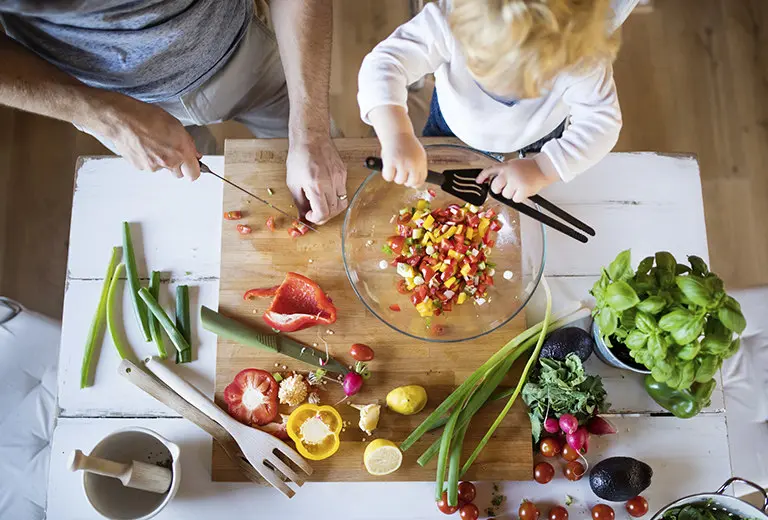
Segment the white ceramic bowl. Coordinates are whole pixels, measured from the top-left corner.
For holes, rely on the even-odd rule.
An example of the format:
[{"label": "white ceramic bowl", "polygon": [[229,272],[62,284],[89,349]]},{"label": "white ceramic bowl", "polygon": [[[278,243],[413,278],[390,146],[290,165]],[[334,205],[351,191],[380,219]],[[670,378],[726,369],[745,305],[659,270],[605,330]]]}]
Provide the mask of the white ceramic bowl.
[{"label": "white ceramic bowl", "polygon": [[126,487],[117,479],[84,472],[83,483],[86,496],[89,502],[99,514],[111,520],[146,520],[153,517],[165,507],[177,492],[180,481],[180,450],[178,446],[152,430],[138,427],[129,427],[115,431],[100,441],[91,451],[90,455],[125,463],[134,460],[149,463],[159,463],[172,469],[172,481],[169,489],[164,495]]}]

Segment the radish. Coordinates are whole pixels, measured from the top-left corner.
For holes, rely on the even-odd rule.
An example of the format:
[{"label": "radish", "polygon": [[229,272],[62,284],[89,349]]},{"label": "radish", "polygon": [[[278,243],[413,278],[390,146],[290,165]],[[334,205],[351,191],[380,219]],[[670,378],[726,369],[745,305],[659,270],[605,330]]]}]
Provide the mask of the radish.
[{"label": "radish", "polygon": [[562,414],[559,419],[559,425],[560,429],[568,435],[575,433],[579,427],[577,418],[571,414]]},{"label": "radish", "polygon": [[613,434],[617,433],[617,429],[611,422],[604,418],[599,416],[595,416],[590,418],[587,424],[587,429],[590,434],[600,435]]},{"label": "radish", "polygon": [[550,418],[545,419],[543,424],[545,432],[552,433],[556,433],[560,431],[560,427],[558,423],[558,420],[552,417],[548,417]]},{"label": "radish", "polygon": [[347,373],[344,379],[342,384],[344,392],[346,396],[351,396],[356,394],[361,388],[363,384],[363,377],[356,372],[352,372]]},{"label": "radish", "polygon": [[588,446],[588,440],[589,434],[585,427],[578,427],[575,432],[566,434],[566,441],[570,447],[577,451],[577,452],[581,453],[583,449]]}]

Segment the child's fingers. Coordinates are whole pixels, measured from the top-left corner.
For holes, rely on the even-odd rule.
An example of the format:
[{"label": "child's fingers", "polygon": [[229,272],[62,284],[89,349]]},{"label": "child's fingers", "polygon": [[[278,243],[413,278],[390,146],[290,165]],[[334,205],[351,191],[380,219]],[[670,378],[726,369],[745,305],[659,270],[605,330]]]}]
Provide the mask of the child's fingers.
[{"label": "child's fingers", "polygon": [[503,197],[514,200],[516,202],[521,202],[517,197],[521,190],[517,189],[517,187],[512,183],[508,183],[504,188],[501,193]]},{"label": "child's fingers", "polygon": [[490,167],[482,170],[475,180],[477,184],[482,184],[492,177],[496,175],[499,171],[494,167]]},{"label": "child's fingers", "polygon": [[382,177],[385,181],[390,182],[394,180],[396,172],[395,168],[392,165],[390,161],[385,161],[382,171]]},{"label": "child's fingers", "polygon": [[529,190],[522,188],[516,189],[513,196],[507,198],[512,198],[513,202],[523,203],[529,197],[534,194]]},{"label": "child's fingers", "polygon": [[409,173],[407,182],[406,183],[407,186],[413,188],[419,188],[425,183],[426,179],[426,172],[420,171],[417,169],[412,169]]},{"label": "child's fingers", "polygon": [[507,184],[505,177],[501,175],[497,175],[491,183],[491,191],[497,194],[501,194]]},{"label": "child's fingers", "polygon": [[394,183],[401,185],[405,184],[408,178],[408,169],[402,165],[399,165],[396,173],[394,179]]}]

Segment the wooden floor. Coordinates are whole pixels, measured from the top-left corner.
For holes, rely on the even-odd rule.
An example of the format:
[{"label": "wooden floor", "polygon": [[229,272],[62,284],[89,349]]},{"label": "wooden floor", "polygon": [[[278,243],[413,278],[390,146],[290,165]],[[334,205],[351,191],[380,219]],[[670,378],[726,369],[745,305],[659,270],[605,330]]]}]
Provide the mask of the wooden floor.
[{"label": "wooden floor", "polygon": [[[768,150],[768,0],[655,0],[652,13],[633,14],[624,26],[624,46],[615,67],[625,125],[616,150],[695,153],[701,165],[710,251],[713,267],[732,288],[768,284]],[[76,131],[71,125],[0,108],[0,294],[15,298],[32,308],[58,318],[63,299],[74,166],[77,156],[106,153],[96,141]],[[335,121],[345,136],[369,135],[370,130],[360,122],[355,101],[357,68],[365,53],[408,17],[408,0],[336,0],[331,101]],[[214,129],[218,138],[245,136],[243,127],[227,123]],[[414,104],[424,106],[429,87],[414,94]]]}]

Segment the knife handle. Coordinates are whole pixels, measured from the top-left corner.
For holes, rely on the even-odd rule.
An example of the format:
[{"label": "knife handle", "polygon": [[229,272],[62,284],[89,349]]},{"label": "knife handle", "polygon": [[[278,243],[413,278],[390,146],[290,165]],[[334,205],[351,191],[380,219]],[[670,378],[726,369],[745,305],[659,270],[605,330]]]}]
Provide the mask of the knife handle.
[{"label": "knife handle", "polygon": [[[383,162],[381,158],[371,156],[366,158],[365,163],[366,168],[371,170],[380,172],[383,171]],[[430,184],[441,186],[445,179],[443,174],[431,170],[427,170],[427,175],[426,182]]]}]

